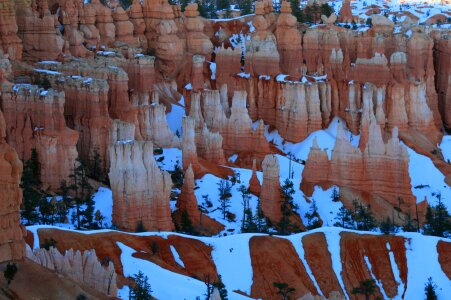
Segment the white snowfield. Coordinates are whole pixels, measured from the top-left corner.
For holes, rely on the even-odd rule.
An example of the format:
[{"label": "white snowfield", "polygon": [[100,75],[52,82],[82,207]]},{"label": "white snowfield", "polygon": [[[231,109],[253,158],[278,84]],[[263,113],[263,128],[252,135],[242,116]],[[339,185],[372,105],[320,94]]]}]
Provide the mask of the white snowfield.
[{"label": "white snowfield", "polygon": [[[253,273],[249,249],[249,240],[255,236],[262,236],[262,234],[242,234],[223,237],[198,237],[168,232],[149,232],[145,233],[127,233],[136,236],[159,236],[165,238],[172,235],[198,240],[213,247],[212,258],[228,292],[229,300],[252,299],[234,292],[236,289],[250,295],[253,279]],[[441,240],[451,243],[449,239],[426,236],[416,233],[403,233],[395,235],[406,238],[406,256],[408,273],[404,299],[423,299],[424,291],[424,285],[427,281],[428,277],[432,277],[437,287],[438,300],[446,300],[451,293],[451,285],[449,279],[442,269],[438,260],[437,243]],[[121,261],[125,276],[131,276],[141,271],[148,277],[153,292],[152,295],[158,299],[195,299],[199,297],[203,299],[206,288],[203,282],[193,278],[169,271],[149,261],[137,258],[131,255],[138,251],[121,242],[117,242],[117,246],[121,249]],[[343,289],[344,285],[342,277],[342,265],[340,253],[340,232],[351,232],[359,234],[379,235],[379,233],[348,230],[334,227],[325,227],[303,233],[279,237],[289,240],[292,244],[312,281],[320,292],[318,284],[304,257],[304,250],[301,237],[314,233],[320,232],[325,235],[332,263],[333,270]],[[395,280],[399,283],[398,295],[392,299],[401,299],[404,291],[404,285],[400,277],[400,273],[392,252],[389,252],[392,270]],[[35,243],[39,242],[36,233],[39,228],[58,228],[50,226],[31,226],[26,228],[35,235]],[[120,299],[128,299],[128,287],[124,286],[119,292]],[[100,231],[80,231],[81,234],[93,234],[112,230],[102,230]],[[176,261],[181,265],[176,248],[172,252]],[[362,264],[366,264],[371,273],[371,265],[367,257]],[[372,274],[378,286],[382,286],[379,278]],[[390,246],[387,242],[387,249],[391,251]],[[389,299],[386,295],[383,299]],[[60,230],[75,231],[67,229]],[[345,295],[349,299],[350,295]]]},{"label": "white snowfield", "polygon": [[[418,19],[418,23],[423,23],[435,15],[442,14],[446,17],[451,10],[451,2],[444,0],[395,0],[391,1],[383,0],[360,0],[356,1],[351,1],[351,8],[354,15],[364,20],[372,16],[366,14],[371,8],[371,6],[376,6],[382,11],[376,14],[382,15],[387,14],[408,12],[408,14],[412,15]],[[342,0],[329,1],[329,3],[337,14],[338,14],[342,6]],[[402,16],[394,20],[401,22],[405,20],[406,16]],[[388,16],[392,20],[394,16]]]}]

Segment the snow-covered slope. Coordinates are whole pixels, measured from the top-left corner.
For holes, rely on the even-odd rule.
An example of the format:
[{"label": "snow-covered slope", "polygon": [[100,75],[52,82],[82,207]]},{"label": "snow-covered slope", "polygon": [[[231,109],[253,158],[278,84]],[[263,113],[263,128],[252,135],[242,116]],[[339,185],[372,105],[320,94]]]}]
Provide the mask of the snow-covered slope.
[{"label": "snow-covered slope", "polygon": [[[195,237],[171,233],[118,234],[113,231],[96,232],[92,231],[74,233],[75,231],[33,226],[29,230],[40,236],[52,235],[62,248],[81,246],[88,235],[100,235],[90,240],[97,253],[104,253],[109,249],[112,260],[116,261],[114,255],[118,255],[125,276],[131,276],[141,270],[149,279],[154,295],[159,299],[191,299],[202,298],[206,286],[198,274],[203,271],[192,269],[193,259],[199,264],[206,265],[206,261],[211,261],[220,275],[228,291],[229,299],[267,298],[272,293],[271,288],[259,286],[262,278],[271,285],[273,281],[278,281],[309,286],[308,282],[300,282],[301,276],[292,278],[274,270],[288,268],[287,261],[296,261],[297,266],[290,266],[296,269],[300,267],[298,274],[307,274],[313,288],[310,293],[328,295],[327,291],[341,288],[348,295],[358,282],[371,276],[377,283],[377,294],[382,295],[384,299],[401,299],[404,293],[404,299],[420,299],[428,277],[432,277],[438,288],[439,299],[444,299],[451,294],[450,269],[446,264],[451,246],[451,240],[425,236],[415,233],[409,233],[389,236],[366,232],[347,231],[337,228],[327,227],[287,237],[280,237],[257,234],[243,234],[217,238]],[[213,249],[210,253],[201,253],[200,248],[180,247],[181,244],[191,243],[197,241]],[[158,238],[160,253],[155,256],[150,255],[151,249],[149,238]],[[319,260],[325,266],[331,261],[331,267],[326,274],[315,268]],[[263,258],[264,263],[260,263],[265,250],[276,255]],[[125,298],[128,293],[128,287],[120,289],[120,295]],[[278,267],[270,272],[265,272],[266,268],[273,265]],[[320,253],[323,243],[326,247],[326,252]],[[330,283],[324,281],[324,277],[330,277]],[[284,249],[284,255],[279,255],[280,249]],[[102,240],[97,245],[94,240]],[[339,282],[334,287],[333,281]],[[283,240],[290,242],[284,245]],[[299,291],[304,289],[299,285]]]}]

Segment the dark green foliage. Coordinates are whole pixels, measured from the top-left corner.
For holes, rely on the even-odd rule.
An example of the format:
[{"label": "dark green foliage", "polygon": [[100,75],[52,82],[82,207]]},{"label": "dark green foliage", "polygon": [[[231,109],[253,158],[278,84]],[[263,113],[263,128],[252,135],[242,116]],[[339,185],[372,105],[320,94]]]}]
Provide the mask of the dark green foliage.
[{"label": "dark green foliage", "polygon": [[406,232],[415,232],[417,231],[417,227],[413,225],[419,222],[416,221],[418,220],[412,220],[410,212],[406,214],[406,218],[404,222],[404,225],[402,226],[402,230]]},{"label": "dark green foliage", "polygon": [[353,216],[354,219],[356,224],[356,228],[354,229],[360,230],[369,231],[375,228],[376,226],[375,220],[373,216],[369,205],[366,207],[361,203],[354,199],[353,203],[354,207]]},{"label": "dark green foliage", "polygon": [[205,298],[205,300],[210,300],[213,293],[213,288],[214,290],[213,284],[211,282],[210,275],[205,273],[203,281],[206,286],[206,293],[204,294]]},{"label": "dark green foliage", "polygon": [[279,234],[289,234],[297,230],[296,226],[291,223],[290,216],[297,211],[298,207],[294,202],[293,196],[295,193],[293,182],[289,179],[285,179],[284,183],[280,188],[282,199],[281,207],[282,217],[278,224]]},{"label": "dark green foliage", "polygon": [[200,16],[204,17],[205,18],[213,19],[217,17],[216,12],[216,5],[215,0],[197,0],[194,2],[198,4],[198,9]]},{"label": "dark green foliage", "polygon": [[351,212],[343,206],[343,207],[340,208],[338,213],[335,219],[338,222],[334,223],[334,226],[340,227],[348,229],[354,229],[355,226],[353,218]]},{"label": "dark green foliage", "polygon": [[156,255],[159,251],[159,246],[157,242],[156,241],[152,241],[151,246],[151,250],[153,255]]},{"label": "dark green foliage", "polygon": [[281,300],[289,300],[290,298],[290,294],[293,294],[296,290],[295,288],[291,287],[286,283],[277,282],[273,282],[273,285],[276,289],[277,287],[277,293],[281,298]]},{"label": "dark green foliage", "polygon": [[425,223],[423,227],[424,233],[428,235],[432,235],[442,237],[448,237],[451,233],[451,217],[447,210],[446,206],[442,201],[440,192],[439,194],[434,194],[437,198],[438,202],[436,206],[432,206],[432,207],[428,205],[426,215],[426,219]]},{"label": "dark green foliage", "polygon": [[372,26],[372,18],[368,18],[366,21],[366,25],[371,28]]},{"label": "dark green foliage", "polygon": [[218,278],[216,282],[214,284],[213,282],[213,287],[218,289],[221,299],[222,300],[227,300],[228,298],[227,289],[226,289],[224,284],[222,281],[221,275],[218,274]]},{"label": "dark green foliage", "polygon": [[259,197],[257,204],[256,212],[254,217],[255,219],[255,224],[257,232],[263,233],[268,231],[267,230],[266,218],[264,215],[261,205],[260,199]]},{"label": "dark green foliage", "polygon": [[134,285],[132,287],[131,286],[129,299],[138,300],[151,300],[152,298],[151,294],[152,292],[150,284],[148,282],[148,277],[144,275],[144,274],[140,271],[132,277],[134,281]]},{"label": "dark green foliage", "polygon": [[354,295],[364,295],[366,300],[369,300],[371,295],[374,295],[376,291],[376,285],[374,280],[372,279],[369,279],[361,281],[359,286],[353,289],[351,293]]},{"label": "dark green foliage", "polygon": [[18,269],[16,264],[14,263],[8,263],[4,272],[4,276],[7,281],[8,286],[14,278],[16,273]]},{"label": "dark green foliage", "polygon": [[76,299],[77,300],[87,300],[87,297],[83,294],[79,294]]},{"label": "dark green foliage", "polygon": [[223,10],[230,9],[230,1],[228,0],[216,0],[216,9],[219,10]]},{"label": "dark green foliage", "polygon": [[340,201],[340,194],[338,189],[334,186],[333,188],[331,197],[332,201],[336,202]]},{"label": "dark green foliage", "polygon": [[40,166],[38,154],[36,149],[32,149],[30,159],[25,162],[22,175],[21,182],[21,186],[23,194],[23,199],[21,215],[27,222],[27,226],[28,225],[34,224],[39,222],[39,215],[37,211],[37,208],[39,205],[43,196],[40,190],[41,185],[40,176]]},{"label": "dark green foliage", "polygon": [[323,4],[322,4],[320,8],[321,12],[321,14],[326,16],[329,17],[330,17],[331,14],[334,13],[334,9],[327,3]]},{"label": "dark green foliage", "polygon": [[307,218],[307,229],[311,230],[317,228],[321,227],[321,224],[319,220],[318,209],[317,205],[315,200],[313,200],[310,207],[309,212],[308,211],[305,215],[306,220]]},{"label": "dark green foliage", "polygon": [[437,285],[433,282],[432,277],[430,277],[429,276],[428,281],[425,285],[424,292],[425,290],[425,296],[426,300],[437,300],[438,298],[436,292]]},{"label": "dark green foliage", "polygon": [[387,217],[384,221],[381,222],[379,227],[382,233],[386,234],[390,234],[398,232],[397,231],[397,229],[394,223],[390,218],[391,217]]},{"label": "dark green foliage", "polygon": [[142,221],[141,220],[137,222],[136,228],[135,232],[145,232],[146,230],[144,226]]},{"label": "dark green foliage", "polygon": [[296,17],[297,21],[303,23],[301,22],[305,22],[305,17],[304,12],[300,9],[299,0],[290,0],[290,5],[292,10],[292,14]]},{"label": "dark green foliage", "polygon": [[185,210],[184,209],[181,213],[180,227],[180,231],[184,233],[192,234],[196,234],[195,230],[194,229],[193,224],[187,211]]},{"label": "dark green foliage", "polygon": [[243,212],[243,213],[241,229],[242,232],[252,232],[252,230],[255,230],[254,225],[252,211],[249,205],[249,202],[251,198],[249,189],[246,186],[242,185],[238,188],[242,198]]},{"label": "dark green foliage", "polygon": [[93,189],[89,182],[88,176],[88,169],[87,165],[85,161],[79,158],[78,157],[74,166],[73,173],[69,176],[72,180],[72,183],[69,187],[73,194],[71,205],[71,207],[76,207],[75,216],[77,230],[83,227],[92,228],[94,224],[93,223],[94,204],[92,196],[93,192]]},{"label": "dark green foliage", "polygon": [[227,180],[222,180],[218,183],[219,199],[220,204],[219,208],[223,215],[223,219],[226,219],[227,211],[228,213],[228,208],[230,208],[230,198],[232,197],[231,190],[231,183]]},{"label": "dark green foliage", "polygon": [[351,22],[352,28],[353,30],[357,30],[358,28],[357,24],[354,20]]},{"label": "dark green foliage", "polygon": [[104,179],[102,168],[102,162],[101,157],[99,153],[97,148],[95,148],[94,151],[93,156],[90,162],[89,174],[90,176],[91,177],[99,181],[103,181]]},{"label": "dark green foliage", "polygon": [[178,188],[179,189],[182,187],[184,178],[183,170],[181,166],[179,161],[176,161],[176,163],[173,171],[170,171],[171,177],[173,184],[174,188]]},{"label": "dark green foliage", "polygon": [[245,15],[251,14],[253,11],[253,5],[251,0],[241,0],[237,3],[239,3],[239,6],[241,13],[242,16]]},{"label": "dark green foliage", "polygon": [[41,248],[43,248],[47,250],[49,250],[51,247],[56,248],[56,246],[57,242],[52,238],[48,239],[45,239],[43,244],[42,244]]},{"label": "dark green foliage", "polygon": [[47,90],[51,88],[51,84],[48,78],[44,76],[45,77],[39,78],[41,77],[36,77],[34,80],[33,84],[39,86],[39,87],[44,89]]},{"label": "dark green foliage", "polygon": [[132,0],[119,0],[119,1],[121,5],[124,9],[125,10],[126,10],[131,6],[132,2]]}]

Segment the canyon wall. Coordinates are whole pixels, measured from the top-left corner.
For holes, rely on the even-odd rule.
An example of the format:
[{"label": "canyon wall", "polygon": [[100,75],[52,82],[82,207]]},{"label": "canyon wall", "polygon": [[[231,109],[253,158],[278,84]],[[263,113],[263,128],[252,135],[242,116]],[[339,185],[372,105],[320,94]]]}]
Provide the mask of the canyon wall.
[{"label": "canyon wall", "polygon": [[12,147],[6,143],[6,123],[2,112],[0,109],[0,186],[2,193],[0,193],[0,203],[3,203],[0,207],[0,262],[22,259],[25,253],[25,244],[23,238],[24,234],[21,227],[20,214],[20,207],[22,200],[22,192],[19,186],[23,168],[22,163],[19,158],[16,151]]}]

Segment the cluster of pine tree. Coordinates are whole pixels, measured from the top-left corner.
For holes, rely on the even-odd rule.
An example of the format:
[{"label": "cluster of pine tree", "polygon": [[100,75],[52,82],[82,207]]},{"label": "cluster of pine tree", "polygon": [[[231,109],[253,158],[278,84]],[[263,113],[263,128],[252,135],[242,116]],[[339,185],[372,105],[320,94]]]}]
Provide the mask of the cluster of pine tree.
[{"label": "cluster of pine tree", "polygon": [[285,180],[280,188],[282,198],[281,209],[282,217],[277,225],[278,233],[283,235],[287,235],[295,232],[299,232],[299,229],[297,225],[292,223],[290,217],[296,213],[299,207],[294,203],[294,197],[295,192],[293,183],[290,179],[285,179]]},{"label": "cluster of pine tree", "polygon": [[30,159],[25,162],[21,182],[21,187],[23,191],[23,200],[21,210],[21,218],[25,221],[26,225],[39,224],[43,224],[68,223],[67,216],[69,211],[74,208],[72,222],[78,229],[83,228],[89,228],[93,229],[103,227],[103,217],[99,211],[94,212],[93,189],[89,182],[88,177],[87,167],[85,163],[79,159],[74,167],[73,174],[71,174],[72,183],[68,185],[67,181],[62,181],[60,187],[60,199],[58,199],[42,189],[39,158],[36,149],[32,149]]},{"label": "cluster of pine tree", "polygon": [[327,3],[320,5],[316,3],[306,6],[302,10],[300,7],[300,0],[289,0],[292,11],[292,14],[296,17],[298,22],[305,23],[305,22],[310,23],[315,23],[315,24],[321,20],[321,15],[324,15],[328,17],[334,12],[333,8]]},{"label": "cluster of pine tree", "polygon": [[241,185],[238,189],[241,195],[242,199],[243,211],[243,215],[241,229],[242,233],[260,233],[267,232],[266,219],[263,213],[261,206],[260,199],[258,199],[258,203],[256,208],[255,215],[252,210],[249,204],[251,197],[250,190],[243,185]]},{"label": "cluster of pine tree", "polygon": [[377,225],[372,213],[370,205],[365,206],[359,201],[356,198],[353,202],[353,209],[350,211],[344,207],[344,206],[340,208],[338,213],[336,217],[336,222],[334,226],[340,227],[348,229],[361,230],[369,231],[375,228]]},{"label": "cluster of pine tree", "polygon": [[451,237],[451,217],[445,205],[442,200],[442,197],[440,193],[433,194],[437,199],[437,205],[433,206],[428,205],[426,214],[425,219],[425,223],[423,229],[424,234],[442,237]]}]

